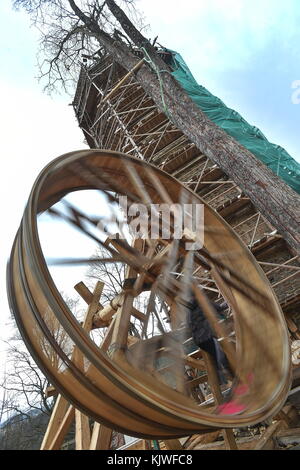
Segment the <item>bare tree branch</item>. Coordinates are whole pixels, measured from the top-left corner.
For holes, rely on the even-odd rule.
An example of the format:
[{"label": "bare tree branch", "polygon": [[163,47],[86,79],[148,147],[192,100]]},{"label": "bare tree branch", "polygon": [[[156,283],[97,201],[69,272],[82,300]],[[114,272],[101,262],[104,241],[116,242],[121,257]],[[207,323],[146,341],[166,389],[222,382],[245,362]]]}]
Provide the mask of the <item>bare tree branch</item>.
[{"label": "bare tree branch", "polygon": [[[92,56],[98,52],[101,47],[108,44],[113,45],[116,41],[125,43],[129,46],[144,44],[150,48],[150,44],[133,24],[131,19],[142,29],[142,15],[137,12],[134,0],[121,0],[125,12],[114,2],[105,0],[14,0],[13,4],[16,9],[23,9],[30,15],[32,22],[38,29],[41,35],[40,48],[38,55],[39,77],[45,85],[45,89],[49,92],[58,91],[62,88],[66,92],[73,93],[82,62],[82,55]],[[124,31],[119,31],[120,21],[124,23],[121,27]]]}]

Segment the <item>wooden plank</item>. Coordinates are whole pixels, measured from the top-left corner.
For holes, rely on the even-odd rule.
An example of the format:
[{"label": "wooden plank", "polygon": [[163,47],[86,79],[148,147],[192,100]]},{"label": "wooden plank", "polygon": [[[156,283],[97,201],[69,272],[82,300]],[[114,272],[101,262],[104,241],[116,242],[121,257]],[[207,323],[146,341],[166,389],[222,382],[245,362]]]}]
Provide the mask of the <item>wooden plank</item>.
[{"label": "wooden plank", "polygon": [[280,420],[285,422],[288,427],[289,427],[290,423],[290,419],[286,413],[282,410],[273,418],[276,420]]},{"label": "wooden plank", "polygon": [[173,439],[169,440],[165,440],[163,441],[167,450],[182,450],[183,448],[179,440],[177,439]]},{"label": "wooden plank", "polygon": [[283,429],[287,427],[286,423],[283,421],[278,421],[273,423],[266,429],[259,441],[255,446],[253,450],[261,450],[265,449],[266,450],[270,450],[274,448],[274,443],[272,440],[276,432]]},{"label": "wooden plank", "polygon": [[[98,309],[99,302],[104,286],[103,282],[98,281],[95,287],[92,300],[85,314],[82,324],[82,328],[88,333],[92,330],[94,316]],[[75,346],[72,354],[72,358],[79,368],[83,369],[84,363],[82,354],[78,348]]]},{"label": "wooden plank", "polygon": [[[97,310],[94,317],[93,322],[94,327],[102,327],[108,325],[112,317],[121,306],[123,301],[124,293],[118,295],[113,299],[106,305],[99,310]],[[145,321],[147,316],[132,306],[131,310],[131,314],[141,321]]]},{"label": "wooden plank", "polygon": [[[88,304],[89,306],[93,299],[93,294],[83,282],[80,282],[74,286],[74,288],[80,295],[87,304]],[[109,322],[100,318],[97,318],[97,325],[92,325],[98,328],[99,327],[103,327],[108,326]],[[97,309],[95,313],[95,317],[97,312],[98,311],[103,309],[103,308],[102,304],[98,301]]]},{"label": "wooden plank", "polygon": [[92,328],[93,318],[98,309],[99,301],[104,287],[104,283],[99,281],[98,281],[94,290],[92,298],[87,311],[84,318],[82,326],[85,331],[90,332]]},{"label": "wooden plank", "polygon": [[45,397],[48,398],[53,397],[51,396],[56,396],[58,392],[57,391],[55,387],[51,386],[50,386],[46,388],[45,393]]},{"label": "wooden plank", "polygon": [[83,413],[76,409],[75,412],[75,444],[76,450],[89,450],[90,445],[91,437],[90,433],[89,420],[88,416],[84,415]]},{"label": "wooden plank", "polygon": [[[193,450],[209,450],[213,451],[222,450],[226,450],[225,444],[224,441],[215,441],[215,442],[203,444],[200,441],[200,444],[197,444]],[[255,443],[259,441],[258,437],[256,435],[255,437],[251,436],[252,437],[246,437],[237,439],[238,450],[252,450]]]},{"label": "wooden plank", "polygon": [[119,353],[127,347],[128,332],[128,328],[131,314],[131,310],[134,298],[131,292],[125,293],[124,300],[122,306],[118,310],[115,322],[115,327],[112,336],[111,344],[114,346],[115,350],[113,353],[112,357],[116,358]]},{"label": "wooden plank", "polygon": [[205,365],[203,360],[199,360],[195,359],[194,358],[189,356],[185,356],[184,359],[186,364],[194,368],[201,370],[205,368]]},{"label": "wooden plank", "polygon": [[283,429],[278,432],[277,432],[275,437],[277,442],[278,443],[285,446],[291,445],[300,444],[300,428],[294,428],[292,429]]},{"label": "wooden plank", "polygon": [[289,424],[290,427],[297,426],[299,423],[299,413],[296,407],[292,404],[286,404],[281,410],[287,417]]},{"label": "wooden plank", "polygon": [[[75,412],[75,444],[76,450],[88,450],[90,446],[91,435],[90,431],[89,420],[88,416],[87,416],[80,411],[76,409]],[[92,299],[84,318],[82,326],[86,332],[90,332],[92,328],[93,324],[93,320],[94,316],[98,309],[99,302],[104,286],[103,282],[98,281],[94,290]],[[76,347],[74,351],[74,356],[77,356],[77,361],[80,368],[84,367],[83,357],[80,351]]]},{"label": "wooden plank", "polygon": [[75,408],[71,405],[70,405],[63,419],[60,424],[54,437],[54,438],[49,446],[49,450],[59,450],[64,441],[65,437],[68,432],[71,425],[74,419],[75,415]]},{"label": "wooden plank", "polygon": [[[104,426],[97,422],[94,423],[94,424],[90,441],[89,450],[106,450],[110,448],[110,445],[112,433],[111,429]],[[104,353],[108,348],[111,343],[112,335],[114,330],[115,322],[115,317],[111,322],[107,330],[103,340],[100,346],[100,348]]]},{"label": "wooden plank", "polygon": [[54,406],[47,428],[46,432],[43,439],[40,450],[49,450],[50,446],[55,438],[56,434],[62,423],[65,417],[69,404],[67,400],[61,395],[58,395],[57,399]]},{"label": "wooden plank", "polygon": [[97,422],[95,422],[93,428],[92,436],[91,438],[89,450],[108,450],[110,449],[110,445],[112,433],[112,430]]},{"label": "wooden plank", "polygon": [[221,430],[217,430],[210,433],[205,434],[198,436],[197,436],[190,442],[186,448],[188,449],[186,450],[192,450],[197,446],[201,444],[202,445],[208,444],[214,442],[219,436],[221,432]]},{"label": "wooden plank", "polygon": [[[112,352],[112,357],[116,359],[124,354],[124,350],[127,349],[128,333],[129,324],[134,302],[133,287],[134,283],[126,284],[126,279],[136,279],[137,275],[136,271],[130,266],[128,266],[125,278],[124,285],[124,293],[122,305],[118,309],[116,317],[114,331],[113,329],[111,344],[114,348]],[[136,239],[133,244],[134,248],[138,249],[142,249],[143,243],[143,239]]]},{"label": "wooden plank", "polygon": [[[74,286],[74,289],[79,293],[82,298],[89,306],[93,299],[93,294],[83,282],[82,281],[80,282]],[[103,308],[101,304],[99,302],[99,309]]]}]

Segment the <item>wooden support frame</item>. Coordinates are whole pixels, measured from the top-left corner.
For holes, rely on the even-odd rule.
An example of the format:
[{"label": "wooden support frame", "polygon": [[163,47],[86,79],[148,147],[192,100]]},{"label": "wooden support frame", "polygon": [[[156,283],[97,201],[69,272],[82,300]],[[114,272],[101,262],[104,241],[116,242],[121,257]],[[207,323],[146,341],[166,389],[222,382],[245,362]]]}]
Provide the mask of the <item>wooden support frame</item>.
[{"label": "wooden support frame", "polygon": [[[40,450],[56,450],[60,448],[67,433],[75,418],[75,444],[76,450],[89,450],[102,448],[103,445],[106,450],[109,446],[112,431],[102,426],[98,423],[95,423],[92,434],[90,430],[89,418],[84,414],[69,403],[63,396],[59,394],[56,401]],[[73,288],[79,293],[89,306],[84,318],[82,326],[85,331],[90,332],[93,327],[93,318],[100,304],[99,303],[104,285],[102,282],[97,282],[93,295],[82,281]],[[75,361],[83,367],[83,359],[80,353],[75,346],[72,356]]]},{"label": "wooden support frame", "polygon": [[56,437],[59,430],[65,418],[69,405],[66,399],[62,395],[58,395],[55,405],[52,412],[48,426],[41,445],[41,450],[48,450],[53,446],[53,442]]},{"label": "wooden support frame", "polygon": [[[261,216],[261,213],[258,213],[253,216],[250,217],[258,217],[254,229],[255,230],[251,229],[250,232],[252,232],[252,236],[250,235],[251,236],[250,247],[251,248],[255,241],[256,232],[258,227]],[[289,280],[294,278],[293,277],[297,274],[295,273],[280,281],[276,284],[274,284],[274,287],[276,287]],[[114,87],[113,90],[115,89],[115,92],[119,91],[118,90],[118,88],[120,92],[123,86],[122,81],[122,79],[120,84],[120,82],[116,85],[117,89]],[[263,188],[263,184],[267,183],[266,182],[265,180],[264,183],[260,184],[258,184],[262,182],[259,180],[257,180],[257,183],[254,183],[258,185],[258,191],[260,191],[260,188]],[[204,183],[205,184],[211,184],[215,182],[204,181],[200,184]],[[140,137],[141,135],[137,133],[136,132],[135,137]],[[131,73],[131,71],[129,71],[123,79]],[[124,111],[125,115],[127,115],[128,111]],[[244,223],[246,222],[244,220],[241,224],[237,224],[240,225]],[[158,135],[161,139],[162,135],[163,134]],[[229,182],[224,182],[221,184],[225,184]],[[297,270],[292,268],[290,268],[295,271]],[[123,113],[121,112],[118,114],[120,115]],[[151,133],[149,132],[148,134],[150,135]],[[232,190],[232,188],[229,189]],[[211,199],[214,200],[214,199],[215,198]],[[152,135],[154,134],[153,132]]]},{"label": "wooden support frame", "polygon": [[[83,341],[78,341],[78,343],[82,349],[80,350],[84,351],[85,349],[85,345]],[[114,333],[116,337],[120,332],[120,327],[118,328],[116,328]],[[78,336],[79,336],[79,340],[81,338],[87,338],[87,335],[85,335],[80,333]],[[80,358],[80,351],[78,351],[79,357],[77,358],[76,359],[79,365],[81,359]],[[216,259],[213,258],[215,257],[210,257],[210,260],[212,260],[212,262],[217,264]],[[208,260],[209,258],[209,252],[203,252],[206,256]],[[208,314],[209,317],[211,313],[210,311],[209,313],[209,308],[206,306],[205,310],[207,310]],[[137,265],[135,262],[134,264],[135,267],[138,271],[140,265]],[[56,314],[58,318],[61,314],[61,312],[57,311]],[[144,262],[146,260],[147,262],[148,258],[147,257],[143,257]],[[98,397],[97,392],[96,390],[95,396],[96,400]],[[127,310],[127,307],[125,308],[127,316],[129,314]],[[120,318],[118,322],[120,324],[116,326],[120,326],[121,320],[121,318]],[[95,417],[96,415],[97,417],[97,411],[93,412]],[[87,357],[91,358],[91,354],[87,354]],[[202,298],[202,304],[205,303]],[[136,184],[139,183],[137,180],[135,182]],[[255,294],[259,293],[258,289]],[[97,308],[99,303],[99,301],[96,305]],[[125,343],[123,343],[120,342],[121,346]],[[116,315],[116,323],[118,317]],[[94,370],[100,370],[100,367],[99,368],[99,369],[94,368],[96,369]],[[88,345],[88,341],[86,341],[87,346]],[[59,383],[59,381],[57,378],[57,383]],[[99,416],[99,420],[101,420],[100,415]],[[131,294],[132,295],[131,293],[127,292],[127,294]],[[221,263],[219,263],[221,267],[222,269]],[[97,357],[97,354],[95,354],[95,357]],[[81,449],[83,446],[84,445],[81,445]],[[117,397],[117,394],[114,396]],[[156,432],[156,429],[153,431]],[[75,325],[76,327],[77,329],[77,325]],[[130,375],[129,373],[129,377],[130,379]],[[107,421],[105,422],[109,422],[111,421]],[[113,338],[115,339],[114,335]],[[176,435],[178,434],[173,433]],[[174,285],[176,284],[174,283],[173,283]],[[91,328],[91,327],[92,326],[88,327]],[[119,392],[119,390],[116,391]],[[228,271],[229,273],[229,268]],[[83,403],[82,406],[83,408]],[[107,418],[106,416],[105,419]],[[121,315],[119,316],[121,317]],[[229,353],[228,355],[230,355]],[[98,365],[100,366],[100,364]],[[121,388],[120,386],[119,388]],[[179,193],[180,195],[180,192]],[[132,252],[131,253],[132,255]],[[225,267],[226,269],[226,266]],[[222,275],[222,272],[221,273]],[[125,298],[125,295],[124,296]],[[201,295],[200,296],[201,298]],[[123,301],[124,303],[124,300]],[[122,306],[121,307],[122,309]],[[92,322],[91,323],[92,325]],[[118,344],[118,341],[117,342]],[[228,349],[229,351],[229,348]],[[95,363],[96,365],[96,362]],[[146,417],[145,418],[146,420]]]}]

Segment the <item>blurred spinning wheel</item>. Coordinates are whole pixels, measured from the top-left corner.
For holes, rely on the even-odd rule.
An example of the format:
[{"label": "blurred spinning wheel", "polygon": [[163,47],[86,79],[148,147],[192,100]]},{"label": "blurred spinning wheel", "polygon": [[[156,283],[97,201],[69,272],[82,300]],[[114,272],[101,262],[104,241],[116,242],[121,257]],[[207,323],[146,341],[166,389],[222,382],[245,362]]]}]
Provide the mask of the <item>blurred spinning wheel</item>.
[{"label": "blurred spinning wheel", "polygon": [[[212,428],[240,427],[257,423],[274,414],[284,403],[290,385],[290,351],[287,331],[281,310],[264,274],[249,251],[222,218],[195,194],[169,175],[144,162],[116,152],[89,150],[66,154],[53,161],[41,172],[34,185],[13,247],[8,269],[8,289],[11,306],[24,339],[34,358],[51,382],[77,408],[107,426],[133,436],[159,438],[169,438],[204,432]],[[125,269],[125,278],[119,294],[106,305],[97,304],[97,311],[86,331],[67,306],[54,283],[41,248],[37,226],[37,215],[46,212],[76,227],[107,253],[97,260],[83,259],[59,260],[59,264],[121,264]],[[251,375],[252,381],[246,394],[242,399],[245,411],[237,415],[218,415],[215,402],[211,404],[196,387],[200,384],[210,383],[215,372],[206,355],[192,348],[186,321],[189,294],[192,290],[219,340],[235,375],[232,392]],[[121,236],[116,237],[114,221],[103,222],[102,217],[88,216],[67,202],[63,211],[55,205],[70,193],[87,189],[97,190],[114,215],[121,195],[134,210],[121,228]],[[203,204],[204,225],[191,226],[178,237],[176,211],[191,220],[193,207]],[[228,326],[215,315],[210,299],[227,302],[230,308]],[[170,218],[170,234],[166,233],[165,218],[157,212],[157,204],[173,205],[174,211]],[[88,332],[91,328],[101,328],[105,333],[99,346],[92,340]],[[143,238],[131,236],[134,227],[142,231]],[[143,223],[152,215],[150,227]]]}]

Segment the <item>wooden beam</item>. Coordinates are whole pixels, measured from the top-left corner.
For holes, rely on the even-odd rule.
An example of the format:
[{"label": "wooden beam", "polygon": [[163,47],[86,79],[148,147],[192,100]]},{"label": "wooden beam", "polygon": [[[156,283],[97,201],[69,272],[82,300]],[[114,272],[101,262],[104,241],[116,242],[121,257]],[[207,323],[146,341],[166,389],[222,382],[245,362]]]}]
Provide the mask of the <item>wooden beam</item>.
[{"label": "wooden beam", "polygon": [[190,366],[197,369],[203,370],[205,367],[204,361],[200,359],[200,360],[195,359],[192,357],[188,356],[184,356],[185,363]]},{"label": "wooden beam", "polygon": [[[289,269],[299,271],[299,275],[300,273],[300,266],[293,266],[285,264],[293,260],[290,260],[290,259],[285,262],[281,264],[276,263],[264,262],[259,261],[260,266],[261,265],[273,266],[277,267],[273,270],[272,268],[272,270],[265,273],[266,275],[279,269]],[[298,258],[298,256],[297,256],[292,259],[294,259]]]},{"label": "wooden beam", "polygon": [[58,427],[57,431],[50,445],[48,450],[59,450],[61,447],[65,438],[66,434],[67,434],[75,416],[75,408],[71,405],[70,405],[63,419]]},{"label": "wooden beam", "polygon": [[[99,327],[108,325],[112,317],[122,305],[124,294],[119,294],[106,305],[96,312],[94,316],[93,323],[94,327]],[[131,310],[131,314],[141,321],[145,321],[146,317],[144,314],[132,306]]]},{"label": "wooden beam", "polygon": [[93,427],[92,436],[91,438],[89,450],[108,450],[110,449],[110,445],[112,433],[112,430],[97,422],[95,422]]},{"label": "wooden beam", "polygon": [[283,429],[287,427],[286,423],[283,421],[278,421],[273,423],[266,429],[259,441],[255,446],[253,450],[270,450],[274,449],[275,445],[273,441],[273,438],[276,432]]},{"label": "wooden beam", "polygon": [[[93,298],[93,294],[83,282],[80,282],[74,286],[74,288],[88,305],[92,302]],[[102,318],[97,318],[97,326],[94,325],[94,319],[93,322],[93,327],[104,327],[108,326],[109,322],[106,321],[101,319]],[[103,310],[103,306],[98,301],[97,310]]]},{"label": "wooden beam", "polygon": [[98,309],[99,304],[99,300],[101,296],[104,287],[104,283],[99,281],[98,281],[95,288],[94,293],[93,291],[91,302],[90,300],[89,306],[84,318],[82,327],[86,332],[90,332],[92,330],[93,324],[93,320],[94,316]]},{"label": "wooden beam", "polygon": [[67,400],[61,395],[58,395],[57,399],[54,406],[47,428],[46,432],[43,439],[40,450],[49,450],[52,443],[65,417],[69,404]]},{"label": "wooden beam", "polygon": [[[89,417],[84,414],[80,411],[76,409],[75,412],[75,444],[76,450],[88,450],[90,446],[91,436],[89,422]],[[92,298],[87,311],[84,317],[82,328],[87,332],[91,332],[93,325],[93,319],[96,312],[98,310],[99,302],[104,286],[103,282],[98,281],[94,290]],[[83,370],[84,364],[83,356],[80,351],[75,347],[74,354],[74,359],[76,358],[78,364]]]},{"label": "wooden beam", "polygon": [[51,396],[56,396],[58,392],[57,392],[56,388],[52,386],[48,386],[45,391],[45,397],[48,398],[53,397]]},{"label": "wooden beam", "polygon": [[165,445],[167,451],[168,450],[182,450],[183,448],[179,440],[177,439],[173,439],[169,440],[165,440],[163,441]]},{"label": "wooden beam", "polygon": [[[87,443],[90,439],[88,427],[88,418],[79,411],[74,409],[63,396],[59,394],[56,401],[41,447],[41,450],[59,449],[62,444],[65,436],[75,415],[76,421],[76,444],[76,448],[80,449],[89,448],[89,442]],[[84,317],[82,328],[88,332],[91,330],[93,317],[98,307],[100,298],[104,285],[102,282],[97,282],[92,298],[87,311]],[[75,347],[72,354],[72,358],[79,366],[83,367],[83,359],[79,350]],[[86,293],[86,287],[83,283],[79,283],[75,287],[78,292],[84,292],[84,296]]]},{"label": "wooden beam", "polygon": [[91,434],[90,436],[89,418],[80,411],[76,409],[75,412],[75,444],[76,450],[89,450],[90,446]]},{"label": "wooden beam", "polygon": [[188,450],[193,450],[196,446],[208,444],[214,442],[219,436],[221,432],[220,428],[218,430],[205,434],[197,436],[194,437],[191,441],[186,448]]},{"label": "wooden beam", "polygon": [[278,443],[285,446],[297,444],[300,444],[300,429],[299,427],[297,428],[287,429],[283,429],[277,432],[275,438]]}]

